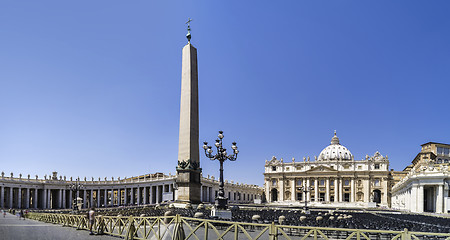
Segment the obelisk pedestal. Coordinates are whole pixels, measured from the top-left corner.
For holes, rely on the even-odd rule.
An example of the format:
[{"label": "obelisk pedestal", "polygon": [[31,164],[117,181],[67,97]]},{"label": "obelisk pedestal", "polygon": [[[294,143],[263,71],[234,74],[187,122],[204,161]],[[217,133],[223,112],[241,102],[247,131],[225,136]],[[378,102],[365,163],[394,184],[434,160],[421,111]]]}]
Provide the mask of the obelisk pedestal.
[{"label": "obelisk pedestal", "polygon": [[180,115],[179,144],[178,158],[177,175],[177,202],[201,203],[201,172],[199,154],[199,124],[198,101],[198,80],[197,57],[197,50],[189,43],[183,48],[182,59],[182,81],[181,92]]}]

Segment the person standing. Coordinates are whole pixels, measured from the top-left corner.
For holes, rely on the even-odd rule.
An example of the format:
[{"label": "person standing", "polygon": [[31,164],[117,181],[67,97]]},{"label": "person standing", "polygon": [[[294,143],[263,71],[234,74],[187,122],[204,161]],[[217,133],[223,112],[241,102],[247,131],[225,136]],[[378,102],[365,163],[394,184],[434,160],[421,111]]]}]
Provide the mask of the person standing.
[{"label": "person standing", "polygon": [[95,209],[92,207],[88,214],[89,218],[89,225],[90,235],[91,235],[95,234],[92,232],[93,225],[95,220]]}]

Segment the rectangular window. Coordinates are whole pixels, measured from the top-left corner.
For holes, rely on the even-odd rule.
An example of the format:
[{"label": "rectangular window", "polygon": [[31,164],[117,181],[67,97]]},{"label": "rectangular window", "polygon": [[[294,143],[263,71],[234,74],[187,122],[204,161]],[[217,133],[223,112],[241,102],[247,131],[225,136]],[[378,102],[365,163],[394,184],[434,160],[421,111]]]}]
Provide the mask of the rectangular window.
[{"label": "rectangular window", "polygon": [[448,148],[444,148],[444,155],[449,156],[450,156],[450,149]]},{"label": "rectangular window", "polygon": [[351,167],[349,165],[345,165],[344,168],[345,169],[349,169]]},{"label": "rectangular window", "polygon": [[276,166],[272,166],[272,171],[276,171]]},{"label": "rectangular window", "polygon": [[320,180],[320,186],[324,186],[325,184],[325,180]]},{"label": "rectangular window", "polygon": [[379,179],[375,179],[375,181],[374,185],[376,186],[380,186],[380,180]]},{"label": "rectangular window", "polygon": [[302,180],[298,180],[297,182],[297,186],[302,186],[303,184],[302,183],[303,181]]},{"label": "rectangular window", "polygon": [[349,186],[350,185],[350,181],[348,180],[344,180],[344,186]]},{"label": "rectangular window", "polygon": [[277,181],[276,180],[272,180],[272,186],[276,186],[277,185]]},{"label": "rectangular window", "polygon": [[362,166],[360,164],[358,167],[358,170],[361,170],[362,168]]},{"label": "rectangular window", "polygon": [[286,171],[289,171],[291,169],[288,167],[286,167]]},{"label": "rectangular window", "polygon": [[330,180],[330,186],[334,186],[334,180]]},{"label": "rectangular window", "polygon": [[380,169],[380,164],[375,164],[374,168],[376,169]]}]

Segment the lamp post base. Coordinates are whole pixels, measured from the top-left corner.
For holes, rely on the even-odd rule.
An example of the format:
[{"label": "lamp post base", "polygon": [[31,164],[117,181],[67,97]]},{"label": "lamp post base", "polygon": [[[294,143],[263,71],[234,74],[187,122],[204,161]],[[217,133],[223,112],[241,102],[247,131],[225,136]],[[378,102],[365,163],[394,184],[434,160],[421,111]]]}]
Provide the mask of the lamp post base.
[{"label": "lamp post base", "polygon": [[228,207],[228,199],[224,197],[220,197],[220,196],[215,199],[215,205],[216,209],[226,210]]}]

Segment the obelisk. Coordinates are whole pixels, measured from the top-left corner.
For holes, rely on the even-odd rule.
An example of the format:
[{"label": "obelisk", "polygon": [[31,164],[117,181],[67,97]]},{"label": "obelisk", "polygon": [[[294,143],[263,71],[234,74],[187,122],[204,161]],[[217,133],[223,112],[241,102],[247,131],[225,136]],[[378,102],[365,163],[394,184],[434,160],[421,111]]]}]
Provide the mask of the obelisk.
[{"label": "obelisk", "polygon": [[190,42],[191,37],[190,30],[190,23],[191,19],[188,20],[188,33],[186,36],[188,40],[188,44],[182,49],[182,79],[181,90],[180,113],[179,144],[178,155],[177,178],[177,202],[200,203],[201,184],[200,180],[201,176],[201,172],[199,156],[199,127],[198,94],[198,80],[197,57],[197,50]]}]

